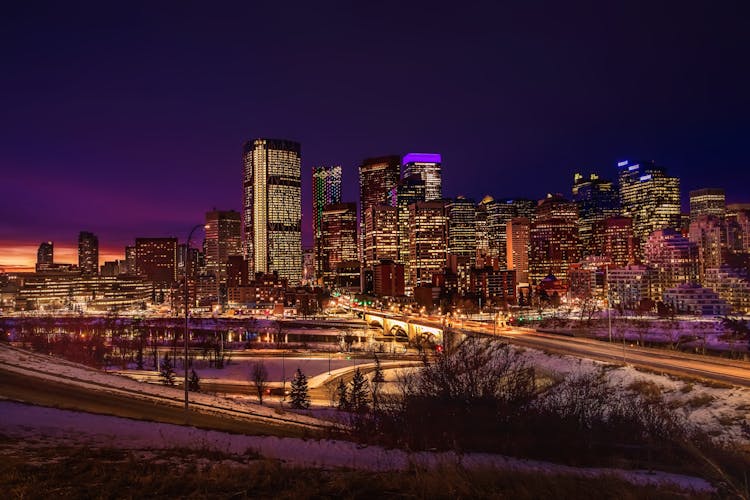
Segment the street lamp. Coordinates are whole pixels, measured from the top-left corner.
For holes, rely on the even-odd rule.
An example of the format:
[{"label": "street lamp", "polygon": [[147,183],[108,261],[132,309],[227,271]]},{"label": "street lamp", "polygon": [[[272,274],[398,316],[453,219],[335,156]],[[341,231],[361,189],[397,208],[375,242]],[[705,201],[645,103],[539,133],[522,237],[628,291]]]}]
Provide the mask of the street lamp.
[{"label": "street lamp", "polygon": [[189,407],[188,384],[188,354],[189,320],[189,288],[188,281],[190,261],[190,244],[192,236],[195,230],[201,228],[207,229],[209,225],[198,224],[193,227],[189,233],[186,243],[186,247],[184,261],[185,315],[184,348],[184,400],[186,420],[189,421]]}]

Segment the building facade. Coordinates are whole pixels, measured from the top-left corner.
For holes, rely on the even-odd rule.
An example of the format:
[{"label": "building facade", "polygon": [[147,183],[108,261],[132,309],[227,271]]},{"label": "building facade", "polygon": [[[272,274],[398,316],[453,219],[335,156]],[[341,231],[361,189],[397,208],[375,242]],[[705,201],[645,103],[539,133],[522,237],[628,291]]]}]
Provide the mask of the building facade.
[{"label": "building facade", "polygon": [[409,153],[403,157],[404,177],[417,176],[422,179],[425,184],[425,201],[442,200],[442,159],[440,154],[432,153]]},{"label": "building facade", "polygon": [[321,215],[320,236],[318,240],[322,262],[321,275],[325,284],[330,286],[335,283],[339,264],[357,259],[357,215],[355,203],[340,203],[326,206]]},{"label": "building facade", "polygon": [[322,276],[323,262],[322,246],[318,243],[321,236],[322,213],[326,206],[341,203],[342,199],[342,170],[341,166],[318,166],[312,168],[313,208],[313,243],[315,267],[315,278]]},{"label": "building facade", "polygon": [[717,188],[706,188],[702,189],[689,191],[690,214],[690,221],[695,221],[698,217],[703,215],[712,216],[723,218],[726,212],[726,199],[724,190]]},{"label": "building facade", "polygon": [[595,254],[595,250],[592,240],[595,225],[610,217],[619,215],[620,208],[619,203],[619,193],[611,181],[602,179],[596,174],[590,174],[588,179],[577,172],[574,176],[574,183],[572,189],[573,200],[577,206],[578,212],[579,234],[581,241],[582,254],[585,256]]},{"label": "building facade", "polygon": [[278,273],[279,277],[294,285],[301,281],[302,272],[301,219],[301,147],[299,143],[287,140],[273,139],[256,139],[243,144],[244,185],[243,236],[244,249],[251,273]]},{"label": "building facade", "polygon": [[222,283],[226,282],[227,274],[227,261],[230,256],[242,256],[241,229],[241,216],[239,212],[233,211],[222,211],[214,210],[206,213],[205,220],[205,229],[204,250],[206,271],[217,278],[217,282]]},{"label": "building facade", "polygon": [[88,276],[93,276],[98,274],[99,270],[99,245],[98,238],[92,232],[80,232],[78,239],[78,262],[79,268],[82,274]]}]

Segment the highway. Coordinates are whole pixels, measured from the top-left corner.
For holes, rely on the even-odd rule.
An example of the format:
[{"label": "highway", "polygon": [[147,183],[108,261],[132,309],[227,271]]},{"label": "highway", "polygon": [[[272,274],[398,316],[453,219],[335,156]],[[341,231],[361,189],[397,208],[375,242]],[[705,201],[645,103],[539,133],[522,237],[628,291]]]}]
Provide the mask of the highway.
[{"label": "highway", "polygon": [[517,345],[555,353],[608,362],[624,364],[682,377],[695,378],[741,386],[750,387],[750,362],[725,359],[654,348],[641,347],[615,342],[611,343],[587,338],[564,336],[537,332],[529,329],[503,329],[494,334],[491,327],[464,327],[465,333],[501,337]]},{"label": "highway", "polygon": [[[502,338],[516,345],[540,350],[552,353],[632,366],[679,377],[690,378],[746,387],[750,387],[750,362],[713,357],[655,348],[640,347],[618,342],[611,343],[588,338],[543,333],[527,328],[497,327],[473,321],[452,319],[451,331],[467,335],[478,335]],[[395,319],[441,328],[445,328],[443,318],[432,316],[404,316],[386,312],[368,311],[373,314],[379,314]]]}]

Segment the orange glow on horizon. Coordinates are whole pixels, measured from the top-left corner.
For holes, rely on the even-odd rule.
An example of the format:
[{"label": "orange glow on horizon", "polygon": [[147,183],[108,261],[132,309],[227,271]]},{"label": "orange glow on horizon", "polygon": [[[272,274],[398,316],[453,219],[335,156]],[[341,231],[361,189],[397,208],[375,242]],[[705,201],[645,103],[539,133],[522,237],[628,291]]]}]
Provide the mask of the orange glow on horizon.
[{"label": "orange glow on horizon", "polygon": [[[7,272],[33,272],[35,269],[38,248],[39,244],[31,244],[16,242],[0,242],[0,269],[4,269]],[[59,244],[54,242],[54,263],[78,264],[78,249],[77,245],[73,245]],[[124,249],[99,247],[99,267],[105,261],[120,260],[124,260]]]}]

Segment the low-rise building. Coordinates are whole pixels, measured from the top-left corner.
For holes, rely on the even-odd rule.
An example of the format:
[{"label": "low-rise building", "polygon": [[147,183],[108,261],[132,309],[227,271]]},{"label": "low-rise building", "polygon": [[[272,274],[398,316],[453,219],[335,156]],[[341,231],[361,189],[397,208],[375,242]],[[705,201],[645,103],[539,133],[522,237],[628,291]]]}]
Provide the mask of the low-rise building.
[{"label": "low-rise building", "polygon": [[731,306],[721,299],[717,293],[710,289],[696,284],[689,284],[685,283],[669,289],[664,292],[663,300],[665,304],[671,306],[675,312],[702,315],[723,316],[728,314],[731,310]]}]

